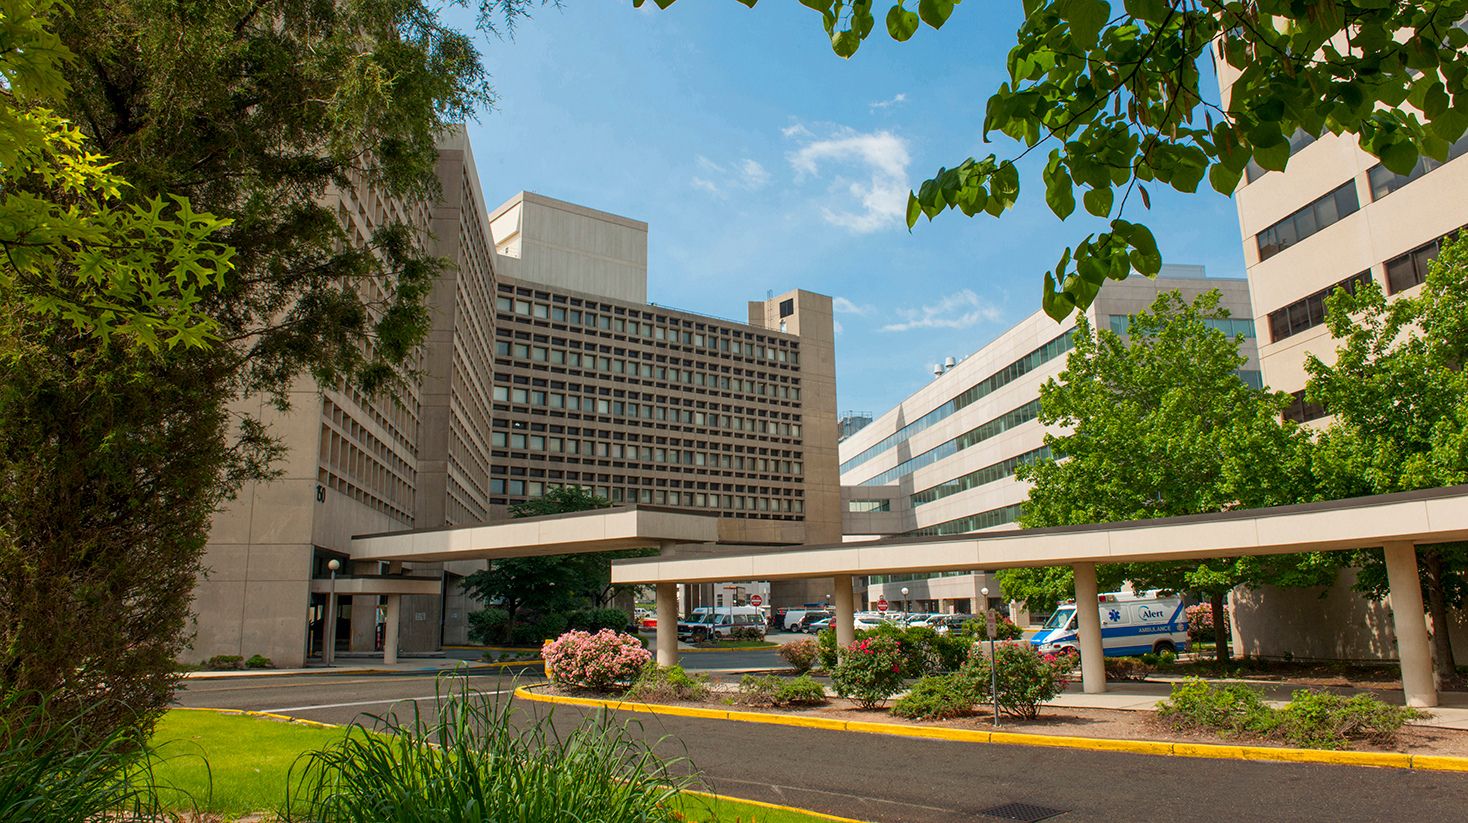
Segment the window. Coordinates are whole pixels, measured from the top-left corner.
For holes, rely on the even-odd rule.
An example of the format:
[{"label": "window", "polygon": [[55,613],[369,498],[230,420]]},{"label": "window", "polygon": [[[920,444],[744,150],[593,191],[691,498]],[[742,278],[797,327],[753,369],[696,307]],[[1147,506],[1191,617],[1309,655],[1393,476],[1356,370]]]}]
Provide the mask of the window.
[{"label": "window", "polygon": [[[1298,152],[1315,141],[1316,137],[1302,130],[1297,130],[1289,139],[1291,157]],[[1245,176],[1246,182],[1252,182],[1269,171],[1261,166],[1251,157],[1245,169]]]},{"label": "window", "polygon": [[1339,288],[1353,294],[1362,286],[1371,281],[1370,271],[1363,271],[1327,288],[1317,292],[1269,314],[1269,322],[1272,341],[1276,342],[1322,324],[1325,318],[1325,298]]},{"label": "window", "polygon": [[1256,240],[1261,261],[1269,258],[1357,211],[1359,206],[1354,180],[1349,180],[1341,186],[1259,233]]},{"label": "window", "polygon": [[1284,418],[1301,423],[1325,417],[1326,413],[1322,405],[1305,400],[1305,390],[1301,390],[1292,393],[1293,401],[1290,406],[1286,408],[1283,414]]},{"label": "window", "polygon": [[1433,241],[1396,258],[1386,261],[1385,265],[1387,280],[1388,292],[1393,294],[1411,288],[1424,282],[1428,269],[1428,265],[1437,255],[1440,249],[1442,238]]},{"label": "window", "polygon": [[[1255,330],[1253,321],[1246,318],[1205,318],[1204,323],[1210,328],[1218,329],[1231,338],[1239,336],[1246,338],[1255,338]],[[1131,318],[1129,315],[1109,315],[1110,328],[1112,332],[1123,336],[1127,334]]]},{"label": "window", "polygon": [[788,317],[794,314],[794,298],[781,301],[779,305],[779,317],[782,318]]},{"label": "window", "polygon": [[1450,147],[1446,161],[1441,162],[1425,156],[1421,157],[1412,171],[1405,175],[1399,175],[1387,169],[1379,163],[1367,172],[1373,200],[1378,200],[1426,174],[1468,152],[1468,135],[1465,135]]},{"label": "window", "polygon": [[860,513],[869,512],[887,512],[891,510],[890,505],[891,500],[858,500],[854,499],[847,501],[847,511]]}]

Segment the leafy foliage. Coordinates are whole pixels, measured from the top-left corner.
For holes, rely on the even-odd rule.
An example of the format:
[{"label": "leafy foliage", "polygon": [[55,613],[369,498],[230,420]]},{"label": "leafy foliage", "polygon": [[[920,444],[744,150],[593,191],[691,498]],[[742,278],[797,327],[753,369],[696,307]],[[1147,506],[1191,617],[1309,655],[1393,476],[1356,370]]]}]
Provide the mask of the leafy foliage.
[{"label": "leafy foliage", "polygon": [[[1333,365],[1311,355],[1307,362],[1309,399],[1324,404],[1335,420],[1318,438],[1314,461],[1323,497],[1340,498],[1468,483],[1468,377],[1462,369],[1468,349],[1468,240],[1447,241],[1430,267],[1422,291],[1387,300],[1375,282],[1352,295],[1340,292],[1327,300],[1327,324],[1339,344]],[[1464,604],[1467,593],[1468,546],[1461,544],[1420,545],[1417,552],[1425,606],[1432,617],[1435,659],[1440,675],[1451,677],[1456,672],[1449,634],[1450,610]],[[1373,549],[1353,553],[1349,561],[1360,567],[1356,586],[1379,600],[1389,594],[1382,552]]]},{"label": "leafy foliage", "polygon": [[[1086,213],[1108,220],[1107,229],[1069,247],[1045,279],[1043,306],[1057,320],[1088,306],[1107,281],[1157,273],[1163,260],[1150,230],[1123,217],[1134,193],[1144,208],[1150,208],[1148,185],[1195,193],[1205,178],[1215,191],[1231,195],[1251,158],[1265,169],[1284,170],[1290,158],[1289,139],[1295,132],[1349,134],[1392,171],[1406,175],[1423,155],[1441,161],[1468,125],[1464,94],[1468,89],[1468,33],[1453,25],[1468,14],[1468,0],[1253,2],[1242,0],[1024,0],[1024,18],[1004,65],[1008,78],[986,99],[984,137],[1000,132],[1022,146],[1016,155],[973,157],[938,171],[908,197],[908,226],[949,209],[999,217],[1015,205],[1022,189],[1017,160],[1044,146],[1051,146],[1041,177],[1046,203],[1062,220],[1074,213],[1078,195]],[[877,28],[880,6],[867,0],[801,0],[818,13],[836,55],[850,58]],[[950,19],[959,0],[917,0],[896,0],[883,17],[887,34],[899,43],[913,38],[923,25],[938,30]],[[1199,63],[1216,56],[1219,73],[1233,80],[1227,100],[1217,100]],[[665,9],[674,0],[654,0]]]},{"label": "leafy foliage", "polygon": [[969,680],[978,691],[980,701],[995,700],[995,664],[997,660],[997,700],[1000,711],[1007,715],[1027,719],[1038,718],[1041,704],[1058,696],[1065,687],[1075,662],[1070,655],[1041,654],[1028,642],[1006,642],[995,645],[993,658],[978,652],[972,653],[961,670],[961,675]]},{"label": "leafy foliage", "polygon": [[650,747],[605,713],[585,717],[567,732],[553,727],[550,714],[531,717],[519,711],[512,702],[474,693],[466,683],[438,698],[435,711],[425,716],[414,701],[410,711],[352,723],[338,744],[305,754],[292,769],[283,817],[287,821],[340,821],[344,823],[439,820],[582,820],[672,822],[679,819],[670,802],[690,778],[675,775]]},{"label": "leafy foliage", "polygon": [[542,654],[546,663],[546,670],[552,682],[563,687],[604,692],[619,683],[629,683],[638,678],[648,663],[652,661],[652,656],[636,637],[607,630],[603,630],[594,634],[580,631],[570,631],[544,646]]},{"label": "leafy foliage", "polygon": [[1104,662],[1107,681],[1141,681],[1154,671],[1154,665],[1139,657],[1105,657]]},{"label": "leafy foliage", "polygon": [[737,702],[746,705],[763,707],[816,706],[824,704],[827,700],[824,687],[812,678],[805,674],[792,678],[786,678],[773,675],[759,675],[747,674],[742,677],[738,686]]},{"label": "leafy foliage", "polygon": [[[1125,338],[1108,329],[1092,330],[1081,317],[1065,370],[1041,388],[1039,422],[1064,429],[1044,438],[1052,456],[1018,467],[1016,477],[1034,484],[1019,521],[1026,527],[1103,523],[1277,505],[1310,499],[1314,492],[1307,432],[1280,416],[1288,396],[1248,386],[1236,373],[1245,364],[1238,342],[1207,323],[1227,316],[1214,290],[1188,303],[1176,291],[1160,294],[1149,309],[1130,318]],[[1336,570],[1330,561],[1307,556],[1290,555],[1102,566],[1099,576],[1108,588],[1127,578],[1139,589],[1196,592],[1220,602],[1227,591],[1240,584],[1314,585],[1331,581]],[[1070,569],[1036,572],[999,572],[1000,584],[1011,597],[1038,595],[1047,606],[1073,591]],[[1220,659],[1227,659],[1227,642],[1219,643]]]},{"label": "leafy foliage", "polygon": [[1258,688],[1242,683],[1226,683],[1214,684],[1198,678],[1190,678],[1180,683],[1174,684],[1169,698],[1158,703],[1157,716],[1163,723],[1182,731],[1207,731],[1226,736],[1249,734],[1265,735],[1272,732],[1276,724],[1274,713],[1264,701]]},{"label": "leafy foliage", "polygon": [[1215,733],[1227,737],[1253,736],[1278,739],[1309,748],[1349,748],[1353,741],[1365,741],[1382,745],[1393,745],[1399,731],[1408,721],[1425,717],[1425,713],[1411,708],[1389,705],[1366,693],[1346,697],[1330,692],[1305,689],[1295,691],[1289,704],[1277,709],[1266,704],[1257,688],[1241,683],[1214,684],[1197,678],[1191,678],[1173,686],[1171,696],[1158,704],[1158,716],[1165,724],[1182,731]]},{"label": "leafy foliage", "polygon": [[916,681],[906,693],[893,704],[892,713],[900,717],[923,720],[948,719],[970,714],[980,698],[980,690],[972,678],[957,673],[926,676]]},{"label": "leafy foliage", "polygon": [[660,666],[650,661],[642,670],[626,693],[628,699],[646,702],[666,702],[676,700],[698,702],[708,698],[710,691],[707,675],[700,674],[691,676],[680,666]]},{"label": "leafy foliage", "polygon": [[783,644],[777,649],[777,653],[799,673],[805,673],[814,668],[819,658],[819,650],[816,640],[809,638],[802,638]]},{"label": "leafy foliage", "polygon": [[900,691],[904,682],[903,653],[902,642],[886,634],[859,639],[840,650],[838,660],[831,672],[831,681],[838,695],[852,700],[862,708],[877,708]]}]

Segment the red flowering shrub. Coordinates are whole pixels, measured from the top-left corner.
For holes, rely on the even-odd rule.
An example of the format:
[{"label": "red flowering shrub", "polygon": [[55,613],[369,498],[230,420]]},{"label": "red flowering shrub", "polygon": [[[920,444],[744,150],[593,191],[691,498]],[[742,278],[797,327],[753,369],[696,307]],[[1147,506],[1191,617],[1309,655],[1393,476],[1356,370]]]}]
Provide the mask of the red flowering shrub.
[{"label": "red flowering shrub", "polygon": [[[998,702],[1000,710],[1010,716],[1032,719],[1038,716],[1040,704],[1058,696],[1068,683],[1075,661],[1072,655],[1041,654],[1028,642],[1004,642],[996,645]],[[980,702],[993,701],[991,659],[976,648],[961,671],[971,681],[980,694]]]},{"label": "red flowering shrub", "polygon": [[904,683],[903,654],[902,642],[892,637],[879,635],[860,639],[840,650],[838,661],[830,675],[838,695],[854,700],[861,708],[876,708],[902,689]]},{"label": "red flowering shrub", "polygon": [[569,631],[542,647],[548,676],[555,684],[571,688],[606,691],[619,682],[629,682],[636,678],[652,657],[637,638],[604,629],[594,634],[581,631]]},{"label": "red flowering shrub", "polygon": [[[1216,642],[1217,635],[1210,603],[1203,603],[1185,608],[1189,637],[1192,642]],[[1225,606],[1223,617],[1223,628],[1225,632],[1229,632],[1229,618],[1227,605]]]}]

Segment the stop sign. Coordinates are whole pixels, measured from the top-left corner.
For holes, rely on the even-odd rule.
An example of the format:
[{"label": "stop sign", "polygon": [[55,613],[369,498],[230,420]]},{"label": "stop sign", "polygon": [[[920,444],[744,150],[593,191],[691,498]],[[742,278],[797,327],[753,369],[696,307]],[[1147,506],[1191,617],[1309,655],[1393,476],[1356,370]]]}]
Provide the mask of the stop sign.
[{"label": "stop sign", "polygon": [[755,594],[750,597],[749,601],[752,606],[757,607],[761,606],[763,602],[762,596]]},{"label": "stop sign", "polygon": [[877,604],[877,608],[879,612],[884,612],[888,610],[888,603],[884,597],[880,598]]}]

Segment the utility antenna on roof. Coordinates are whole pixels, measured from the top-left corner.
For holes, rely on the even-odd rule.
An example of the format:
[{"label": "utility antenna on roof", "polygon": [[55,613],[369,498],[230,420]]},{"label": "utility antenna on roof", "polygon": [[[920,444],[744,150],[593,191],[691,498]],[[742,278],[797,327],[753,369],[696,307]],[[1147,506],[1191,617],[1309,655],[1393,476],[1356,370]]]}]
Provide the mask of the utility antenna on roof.
[{"label": "utility antenna on roof", "polygon": [[767,289],[767,300],[773,298],[773,290],[771,289]]}]

